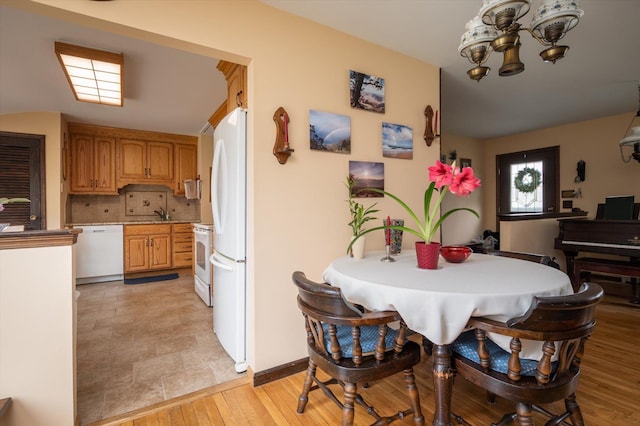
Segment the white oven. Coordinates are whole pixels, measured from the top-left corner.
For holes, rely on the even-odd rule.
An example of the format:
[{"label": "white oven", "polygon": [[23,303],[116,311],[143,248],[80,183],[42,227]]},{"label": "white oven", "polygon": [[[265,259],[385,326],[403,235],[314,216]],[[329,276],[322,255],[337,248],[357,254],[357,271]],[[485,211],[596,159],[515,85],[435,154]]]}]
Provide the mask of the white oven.
[{"label": "white oven", "polygon": [[209,224],[194,223],[194,244],[195,248],[194,271],[195,269],[194,279],[195,291],[207,306],[212,306],[212,291],[211,287],[212,279],[211,264],[208,259],[211,256],[213,247],[213,226]]}]

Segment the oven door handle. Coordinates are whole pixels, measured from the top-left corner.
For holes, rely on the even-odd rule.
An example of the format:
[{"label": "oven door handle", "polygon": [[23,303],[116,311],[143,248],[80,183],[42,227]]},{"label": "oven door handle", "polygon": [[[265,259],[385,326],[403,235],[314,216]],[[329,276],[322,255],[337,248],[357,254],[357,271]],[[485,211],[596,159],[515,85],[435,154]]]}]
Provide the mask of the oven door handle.
[{"label": "oven door handle", "polygon": [[194,233],[200,235],[206,236],[208,235],[210,231],[204,230],[194,229]]}]

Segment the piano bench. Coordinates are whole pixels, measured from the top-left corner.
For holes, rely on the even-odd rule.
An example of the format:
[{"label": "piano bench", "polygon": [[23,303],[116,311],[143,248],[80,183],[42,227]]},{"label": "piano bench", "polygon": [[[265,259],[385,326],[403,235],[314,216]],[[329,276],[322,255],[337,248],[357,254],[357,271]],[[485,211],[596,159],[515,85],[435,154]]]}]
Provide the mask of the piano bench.
[{"label": "piano bench", "polygon": [[[576,258],[574,261],[574,281],[573,286],[575,292],[580,286],[582,272],[598,272],[608,274],[624,276],[635,278],[640,278],[640,263],[633,263],[629,261],[624,261],[608,259],[592,258]],[[637,284],[634,279],[632,282],[634,300],[637,296]]]}]

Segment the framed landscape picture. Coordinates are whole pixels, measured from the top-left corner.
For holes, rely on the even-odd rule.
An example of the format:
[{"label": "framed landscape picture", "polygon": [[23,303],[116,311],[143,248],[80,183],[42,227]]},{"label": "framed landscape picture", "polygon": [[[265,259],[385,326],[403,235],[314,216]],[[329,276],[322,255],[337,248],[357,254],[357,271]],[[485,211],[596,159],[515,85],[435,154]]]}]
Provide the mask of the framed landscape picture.
[{"label": "framed landscape picture", "polygon": [[350,72],[350,101],[351,107],[379,113],[385,113],[385,82],[383,78],[370,75],[351,70]]},{"label": "framed landscape picture", "polygon": [[366,190],[366,188],[374,188],[384,190],[384,163],[359,161],[349,161],[349,175],[354,177],[355,181],[352,191],[354,197],[364,198],[379,197],[383,197],[383,195],[378,193]]},{"label": "framed landscape picture", "polygon": [[350,117],[343,115],[332,113],[310,110],[309,115],[310,139],[310,149],[322,151],[350,154],[351,148]]},{"label": "framed landscape picture", "polygon": [[413,132],[411,127],[402,125],[382,122],[382,144],[383,156],[392,158],[409,159],[413,159]]}]

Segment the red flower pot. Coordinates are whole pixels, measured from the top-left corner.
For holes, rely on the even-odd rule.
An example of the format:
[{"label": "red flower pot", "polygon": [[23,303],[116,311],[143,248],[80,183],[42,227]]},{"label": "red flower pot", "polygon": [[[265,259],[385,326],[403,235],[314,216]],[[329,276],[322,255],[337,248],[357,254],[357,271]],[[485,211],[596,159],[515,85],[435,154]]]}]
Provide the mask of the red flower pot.
[{"label": "red flower pot", "polygon": [[417,260],[419,268],[424,269],[437,269],[438,263],[441,244],[436,242],[428,243],[421,241],[415,242]]}]

